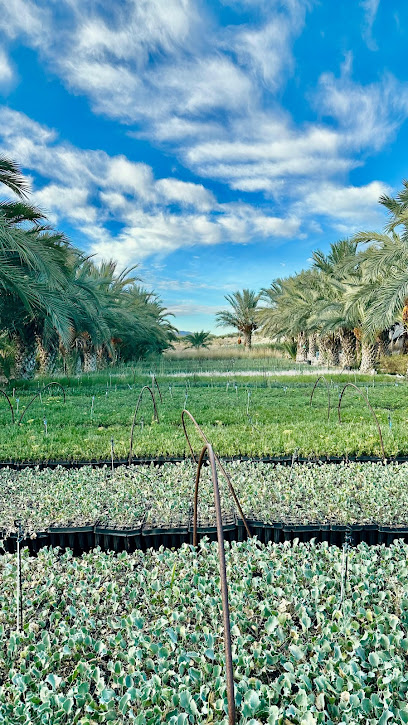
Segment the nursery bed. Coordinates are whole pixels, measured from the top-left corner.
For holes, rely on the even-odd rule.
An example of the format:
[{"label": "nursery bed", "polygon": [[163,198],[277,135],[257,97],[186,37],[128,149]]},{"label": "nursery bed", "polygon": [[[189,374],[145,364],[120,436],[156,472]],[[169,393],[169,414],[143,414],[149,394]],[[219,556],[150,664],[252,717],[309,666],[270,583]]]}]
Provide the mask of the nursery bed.
[{"label": "nursery bed", "polygon": [[[44,548],[35,559],[23,553],[23,629],[16,633],[15,591],[17,558],[7,554],[0,557],[0,722],[45,723],[116,723],[194,725],[205,722],[223,725],[228,722],[217,549],[216,545],[202,542],[198,552],[188,546],[172,551],[112,555],[96,550],[79,558]],[[263,546],[254,541],[226,546],[237,725],[299,723],[303,725],[408,722],[407,693],[408,547],[400,542],[388,548],[362,545],[349,551],[347,575],[341,550],[336,547],[310,544]]]},{"label": "nursery bed", "polygon": [[[192,542],[192,506],[196,465],[189,460],[176,464],[122,467],[115,469],[103,468],[1,470],[0,475],[0,529],[5,548],[15,552],[17,532],[20,525],[23,542],[34,555],[43,546],[49,545],[70,548],[77,554],[99,545],[103,550],[129,551],[175,547]],[[336,465],[293,462],[289,465],[231,461],[226,467],[253,534],[263,543],[314,539],[341,546],[346,539],[351,543],[390,543],[396,536],[408,541],[408,464],[360,463],[352,462]],[[207,467],[203,472],[200,490],[198,536],[216,540],[216,530],[211,477]],[[238,517],[224,478],[220,476],[224,536],[228,540],[242,541],[247,537],[244,525]]]}]

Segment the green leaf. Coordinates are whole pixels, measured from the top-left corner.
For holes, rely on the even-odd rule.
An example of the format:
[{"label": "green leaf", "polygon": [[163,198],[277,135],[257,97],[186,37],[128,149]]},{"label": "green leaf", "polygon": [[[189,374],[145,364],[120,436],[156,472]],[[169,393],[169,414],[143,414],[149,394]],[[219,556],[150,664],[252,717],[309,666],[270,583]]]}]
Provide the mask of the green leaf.
[{"label": "green leaf", "polygon": [[254,690],[251,689],[246,692],[244,697],[244,701],[251,713],[255,713],[260,705],[260,699],[258,693]]},{"label": "green leaf", "polygon": [[299,646],[293,644],[289,646],[289,650],[293,656],[297,661],[302,661],[300,660],[304,659],[305,655],[303,651]]},{"label": "green leaf", "polygon": [[62,706],[65,712],[68,714],[70,713],[72,709],[74,704],[74,700],[70,697],[67,697],[63,702]]},{"label": "green leaf", "polygon": [[373,652],[371,652],[368,658],[370,664],[373,668],[377,668],[380,662],[380,658],[378,657],[377,653]]}]

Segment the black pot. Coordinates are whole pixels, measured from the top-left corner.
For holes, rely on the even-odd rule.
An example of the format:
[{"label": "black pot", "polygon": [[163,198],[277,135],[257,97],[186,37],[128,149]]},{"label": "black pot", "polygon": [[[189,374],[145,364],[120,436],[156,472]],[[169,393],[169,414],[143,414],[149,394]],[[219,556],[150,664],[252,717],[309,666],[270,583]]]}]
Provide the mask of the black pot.
[{"label": "black pot", "polygon": [[[45,546],[49,546],[51,542],[48,532],[37,532],[34,538],[26,537],[20,542],[20,549],[28,547],[31,556],[37,555],[40,549]],[[15,554],[17,550],[17,540],[18,536],[16,532],[12,533],[4,539],[4,548],[8,553]]]},{"label": "black pot", "polygon": [[271,543],[281,543],[283,540],[283,524],[280,522],[274,522],[270,524],[264,524],[263,530],[264,542],[266,544]]},{"label": "black pot", "polygon": [[[238,540],[238,528],[237,521],[234,514],[230,514],[222,517],[222,528],[225,542],[226,541],[232,542]],[[198,519],[197,528],[197,536],[198,542],[206,536],[211,541],[217,541],[217,527],[215,521],[202,520]],[[191,520],[189,529],[190,533],[190,543],[193,543],[193,523]],[[248,524],[250,527],[250,523],[248,520]],[[244,528],[245,533],[246,535],[246,530]]]},{"label": "black pot", "polygon": [[76,527],[50,527],[48,531],[50,539],[51,546],[55,547],[59,547],[64,550],[70,548],[76,556],[95,548],[95,542],[94,525],[86,525],[88,526]]},{"label": "black pot", "polygon": [[117,553],[124,551],[134,551],[142,548],[142,539],[141,524],[135,527],[128,527],[124,528],[108,526],[95,526],[95,545],[100,547],[103,551],[113,551]]},{"label": "black pot", "polygon": [[400,526],[396,525],[395,527],[387,526],[380,526],[378,532],[378,540],[380,544],[391,545],[395,539],[402,539],[406,542],[408,542],[408,527],[404,526]]}]

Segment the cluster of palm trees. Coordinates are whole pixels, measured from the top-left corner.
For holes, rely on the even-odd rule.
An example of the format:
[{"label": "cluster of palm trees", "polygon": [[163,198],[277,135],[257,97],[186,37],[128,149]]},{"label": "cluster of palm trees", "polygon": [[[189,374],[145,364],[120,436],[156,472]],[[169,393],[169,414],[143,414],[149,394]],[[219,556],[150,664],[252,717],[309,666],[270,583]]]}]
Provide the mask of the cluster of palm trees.
[{"label": "cluster of palm trees", "polygon": [[42,373],[52,373],[59,359],[64,369],[91,371],[105,366],[109,361],[137,359],[151,353],[160,353],[170,345],[175,336],[175,331],[159,298],[141,287],[140,281],[134,274],[134,267],[118,273],[116,261],[108,261],[98,265],[71,244],[65,235],[52,229],[43,213],[28,201],[28,186],[17,164],[6,158],[0,156],[0,182],[14,193],[14,199],[0,201],[0,368],[6,376],[30,378],[38,368]]},{"label": "cluster of palm trees", "polygon": [[359,364],[361,372],[371,372],[375,367],[379,356],[390,354],[390,341],[398,336],[405,344],[408,339],[408,181],[404,181],[402,190],[394,197],[382,196],[379,201],[388,210],[389,219],[384,232],[360,232],[351,239],[344,239],[332,244],[327,254],[317,251],[313,253],[311,267],[291,277],[275,279],[269,289],[263,289],[259,294],[247,289],[225,297],[231,307],[231,311],[222,311],[217,314],[217,324],[235,327],[244,337],[245,344],[250,349],[252,333],[259,327],[263,334],[277,340],[283,340],[290,349],[296,350],[296,360],[314,363],[322,360],[333,367],[341,364],[344,368],[356,368]]},{"label": "cluster of palm trees", "polygon": [[312,254],[312,267],[286,279],[278,279],[261,295],[267,304],[259,313],[259,321],[265,333],[277,338],[297,340],[297,360],[314,362],[319,358],[334,366],[341,364],[348,368],[355,368],[359,362],[361,372],[368,372],[374,369],[379,356],[389,354],[391,340],[396,327],[405,338],[405,327],[408,322],[408,182],[404,182],[402,190],[394,197],[382,196],[379,201],[389,211],[389,220],[383,233],[372,232],[360,232],[351,239],[342,240],[332,244],[328,254],[317,251]]}]

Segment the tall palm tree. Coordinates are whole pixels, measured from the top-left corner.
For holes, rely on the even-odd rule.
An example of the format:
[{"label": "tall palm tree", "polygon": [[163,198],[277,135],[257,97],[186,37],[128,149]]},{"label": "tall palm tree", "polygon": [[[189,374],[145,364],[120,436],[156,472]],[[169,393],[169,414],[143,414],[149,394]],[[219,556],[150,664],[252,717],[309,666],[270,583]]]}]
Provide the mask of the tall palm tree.
[{"label": "tall palm tree", "polygon": [[402,321],[408,334],[408,181],[404,181],[402,190],[394,197],[383,195],[379,201],[389,211],[389,220],[383,233],[371,231],[357,233],[353,239],[360,245],[368,245],[360,254],[362,273],[362,282],[358,296],[360,304],[365,300],[366,310],[363,333],[372,343],[376,337],[382,349],[388,350],[388,330],[396,321]]},{"label": "tall palm tree", "polygon": [[408,326],[408,234],[399,234],[394,231],[389,234],[372,232],[361,232],[355,236],[356,241],[365,244],[370,243],[370,246],[361,253],[361,261],[364,271],[364,283],[362,287],[362,294],[370,294],[372,290],[376,291],[367,314],[366,327],[369,333],[374,334],[377,330],[389,327],[396,321],[402,319],[405,325]]},{"label": "tall palm tree", "polygon": [[256,313],[260,295],[249,289],[244,289],[242,292],[238,291],[230,295],[226,295],[225,298],[232,308],[232,311],[220,311],[216,314],[217,326],[228,326],[236,329],[244,335],[244,343],[247,348],[251,350],[252,342],[252,334],[258,327]]},{"label": "tall palm tree", "polygon": [[[78,269],[76,281],[80,283],[86,293],[93,292],[97,311],[97,325],[90,326],[89,312],[86,306],[79,309],[82,314],[85,308],[86,314],[76,318],[74,322],[74,348],[80,357],[84,371],[91,372],[117,359],[128,360],[142,357],[150,353],[160,353],[170,345],[175,336],[176,331],[167,318],[169,314],[155,294],[148,292],[139,286],[137,277],[133,275],[134,267],[124,269],[120,274],[117,270],[117,263],[111,260],[104,261],[98,266],[89,258],[83,260]],[[95,317],[93,312],[91,320]]]}]

